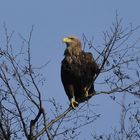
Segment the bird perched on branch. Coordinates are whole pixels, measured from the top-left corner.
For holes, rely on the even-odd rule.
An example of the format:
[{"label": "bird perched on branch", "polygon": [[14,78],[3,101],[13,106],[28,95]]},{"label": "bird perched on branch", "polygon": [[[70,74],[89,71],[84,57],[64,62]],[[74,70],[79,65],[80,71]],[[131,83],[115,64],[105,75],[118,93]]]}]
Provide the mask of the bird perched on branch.
[{"label": "bird perched on branch", "polygon": [[77,37],[73,36],[69,36],[69,37],[63,39],[63,41],[66,45],[66,48],[64,52],[64,59],[62,60],[61,67],[61,79],[66,93],[70,101],[70,105],[73,107],[71,108],[75,108],[79,105],[78,104],[87,100],[93,95],[94,95],[95,90],[94,89],[94,78],[95,76],[98,72],[98,66],[95,61],[91,53],[90,52],[86,52],[82,50],[82,46],[80,41]]}]

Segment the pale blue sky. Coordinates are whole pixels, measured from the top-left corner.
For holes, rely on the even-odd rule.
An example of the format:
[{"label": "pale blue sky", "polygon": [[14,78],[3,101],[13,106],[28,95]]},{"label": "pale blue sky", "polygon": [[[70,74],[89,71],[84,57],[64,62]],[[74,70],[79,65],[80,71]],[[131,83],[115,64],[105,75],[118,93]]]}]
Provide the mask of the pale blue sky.
[{"label": "pale blue sky", "polygon": [[[123,18],[125,26],[131,23],[137,26],[140,25],[140,0],[0,0],[0,36],[2,36],[3,30],[3,23],[5,22],[9,30],[15,30],[15,41],[19,42],[19,39],[17,33],[21,33],[23,36],[27,37],[32,25],[34,25],[34,30],[32,40],[32,47],[31,45],[33,59],[33,63],[37,66],[46,62],[50,59],[50,62],[44,71],[44,75],[46,76],[47,80],[47,85],[45,89],[43,89],[43,93],[47,97],[53,96],[59,102],[61,102],[64,95],[63,105],[68,105],[68,100],[65,94],[61,83],[60,76],[60,63],[63,57],[63,52],[65,47],[62,43],[62,38],[71,34],[82,38],[82,33],[86,34],[88,38],[94,37],[94,45],[97,46],[101,44],[102,38],[102,32],[109,28],[115,17],[116,11],[117,10],[119,15]],[[97,120],[93,127],[95,131],[96,129],[100,132],[110,131],[114,127],[118,124],[113,120],[119,121],[119,107],[107,96],[103,96],[101,95],[91,100],[91,102],[94,102],[99,105],[96,109],[97,113],[103,114],[101,119]],[[110,112],[115,115],[111,116],[115,119],[110,119]],[[15,47],[19,47],[16,44]]]}]

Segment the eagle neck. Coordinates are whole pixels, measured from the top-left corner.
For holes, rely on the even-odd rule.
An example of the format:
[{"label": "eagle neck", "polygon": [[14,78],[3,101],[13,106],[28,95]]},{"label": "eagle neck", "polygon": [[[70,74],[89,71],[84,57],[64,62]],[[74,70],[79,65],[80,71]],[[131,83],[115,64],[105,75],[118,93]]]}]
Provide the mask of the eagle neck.
[{"label": "eagle neck", "polygon": [[65,51],[64,54],[66,56],[79,56],[79,55],[82,51],[81,47],[69,46],[68,46]]}]

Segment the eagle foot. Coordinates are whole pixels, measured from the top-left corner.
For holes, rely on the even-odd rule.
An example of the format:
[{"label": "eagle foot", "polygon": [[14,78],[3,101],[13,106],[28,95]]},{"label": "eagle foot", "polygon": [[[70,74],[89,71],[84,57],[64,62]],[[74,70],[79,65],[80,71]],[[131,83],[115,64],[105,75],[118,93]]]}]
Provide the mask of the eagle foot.
[{"label": "eagle foot", "polygon": [[86,90],[85,93],[85,98],[89,97],[88,96],[88,90]]},{"label": "eagle foot", "polygon": [[76,100],[75,102],[75,98],[74,100],[72,97],[70,106],[74,109],[78,106],[78,102]]},{"label": "eagle foot", "polygon": [[84,98],[87,98],[89,93],[88,92],[89,90],[86,86],[84,89]]}]

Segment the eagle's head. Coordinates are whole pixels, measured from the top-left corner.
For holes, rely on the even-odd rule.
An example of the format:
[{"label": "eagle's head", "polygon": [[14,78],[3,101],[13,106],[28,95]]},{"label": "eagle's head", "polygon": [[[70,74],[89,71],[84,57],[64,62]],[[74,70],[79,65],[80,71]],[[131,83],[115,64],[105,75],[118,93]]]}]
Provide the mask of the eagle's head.
[{"label": "eagle's head", "polygon": [[70,36],[65,38],[64,37],[63,42],[66,43],[67,47],[77,47],[81,48],[81,43],[79,39],[77,37],[73,36]]},{"label": "eagle's head", "polygon": [[64,53],[65,56],[69,56],[70,54],[70,56],[74,55],[77,56],[81,53],[82,49],[80,40],[76,37],[74,36],[70,36],[65,38],[64,37],[63,41],[66,45],[67,47]]}]

